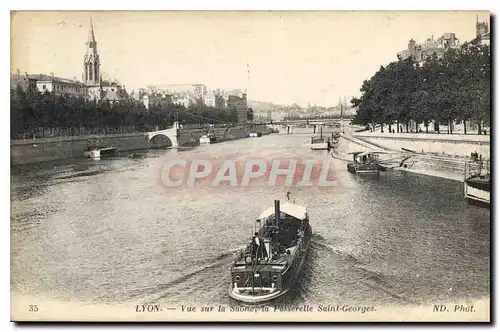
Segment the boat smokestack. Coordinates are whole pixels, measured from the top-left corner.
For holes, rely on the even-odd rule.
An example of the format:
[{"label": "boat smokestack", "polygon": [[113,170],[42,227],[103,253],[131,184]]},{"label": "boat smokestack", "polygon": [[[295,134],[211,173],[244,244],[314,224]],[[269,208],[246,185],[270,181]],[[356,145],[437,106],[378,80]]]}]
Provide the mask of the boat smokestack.
[{"label": "boat smokestack", "polygon": [[280,202],[279,200],[275,200],[275,226],[279,226],[280,216]]}]

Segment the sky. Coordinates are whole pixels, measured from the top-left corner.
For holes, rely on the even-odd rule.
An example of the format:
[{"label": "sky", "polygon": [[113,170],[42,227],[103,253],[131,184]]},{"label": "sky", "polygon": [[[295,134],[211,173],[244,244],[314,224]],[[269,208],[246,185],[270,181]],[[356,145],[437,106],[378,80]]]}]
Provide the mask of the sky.
[{"label": "sky", "polygon": [[397,53],[407,48],[408,40],[412,38],[419,43],[432,36],[436,38],[447,32],[453,32],[462,42],[475,38],[476,14],[480,21],[489,21],[489,13],[484,11],[363,11],[228,11],[224,12],[98,11],[93,12],[77,11],[24,11],[11,14],[11,72],[44,73],[61,77],[82,79],[83,63],[91,17],[93,24],[104,78],[118,79],[129,91],[150,85],[171,84],[205,84],[210,88],[247,89],[249,99],[284,104],[335,106],[340,98],[358,96],[362,82],[373,75],[381,66],[397,60]]}]

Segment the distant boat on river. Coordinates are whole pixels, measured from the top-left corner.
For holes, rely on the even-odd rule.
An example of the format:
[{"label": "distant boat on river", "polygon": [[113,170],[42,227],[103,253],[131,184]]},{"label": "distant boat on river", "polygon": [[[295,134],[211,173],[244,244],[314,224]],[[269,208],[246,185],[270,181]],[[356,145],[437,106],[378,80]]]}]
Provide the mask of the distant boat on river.
[{"label": "distant boat on river", "polygon": [[329,150],[330,148],[330,143],[329,139],[323,136],[322,131],[323,127],[320,127],[320,133],[319,137],[315,136],[311,136],[311,149],[314,150]]},{"label": "distant boat on river", "polygon": [[200,137],[199,142],[201,144],[211,144],[216,143],[217,139],[216,140],[216,136],[214,132],[210,132]]},{"label": "distant boat on river", "polygon": [[380,171],[384,171],[387,169],[380,162],[379,156],[382,154],[387,154],[387,152],[378,151],[380,152],[356,152],[352,153],[353,157],[352,161],[348,162],[347,166],[347,170],[354,174],[379,174]]},{"label": "distant boat on river", "polygon": [[116,155],[117,151],[117,148],[112,146],[103,146],[98,144],[98,139],[97,141],[89,143],[84,151],[83,156],[88,158],[97,159],[95,160],[102,158],[100,157],[112,156]]},{"label": "distant boat on river", "polygon": [[489,207],[490,205],[490,194],[491,186],[490,167],[489,161],[483,160],[476,160],[472,161],[466,161],[464,175],[464,195],[469,203]]}]

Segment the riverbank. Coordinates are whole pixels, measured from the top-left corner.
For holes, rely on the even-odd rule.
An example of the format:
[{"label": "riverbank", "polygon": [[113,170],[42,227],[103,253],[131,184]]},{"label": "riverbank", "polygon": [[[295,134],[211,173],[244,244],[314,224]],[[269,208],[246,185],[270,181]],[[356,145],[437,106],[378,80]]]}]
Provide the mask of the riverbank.
[{"label": "riverbank", "polygon": [[88,144],[97,140],[99,145],[116,147],[118,151],[128,151],[145,149],[149,148],[149,140],[145,133],[139,133],[135,134],[101,135],[68,137],[44,138],[27,140],[11,141],[11,165],[18,165],[82,157],[85,150]]},{"label": "riverbank", "polygon": [[[98,145],[116,147],[118,152],[142,150],[154,147],[161,147],[165,148],[172,145],[172,141],[169,137],[162,135],[155,136],[150,140],[147,133],[134,133],[132,134],[98,135],[47,138],[43,138],[24,140],[15,140],[11,141],[11,165],[19,165],[75,158],[80,158],[90,142],[98,141]],[[272,130],[264,125],[243,126],[224,128],[213,128],[218,142],[228,141],[245,138],[249,138],[250,132],[257,132],[267,136]],[[207,129],[180,129],[178,140],[179,146],[191,146],[198,145],[200,137],[207,133]]]},{"label": "riverbank", "polygon": [[352,135],[355,137],[366,142],[375,144],[387,150],[401,151],[404,149],[411,150],[420,153],[425,153],[446,155],[455,156],[470,156],[471,153],[476,152],[489,160],[490,154],[490,135],[484,135],[443,134],[405,133],[392,133],[370,132],[359,132]]},{"label": "riverbank", "polygon": [[461,174],[449,171],[432,170],[420,169],[409,169],[399,168],[400,171],[423,175],[435,177],[452,180],[456,181],[463,182],[463,174]]},{"label": "riverbank", "polygon": [[[425,150],[435,151],[437,148],[443,148],[443,144],[450,144],[452,141],[456,148],[460,148],[463,144],[467,144],[475,146],[474,151],[480,150],[479,147],[489,144],[489,136],[475,135],[467,135],[467,141],[463,141],[463,135],[444,135],[422,134],[388,134],[384,137],[379,133],[365,133],[361,135],[357,133],[353,135],[343,134],[342,138],[364,151],[383,151],[388,154],[386,158],[395,163],[393,171],[401,171],[459,181],[463,181],[465,162],[470,159],[470,154],[457,154],[449,153],[425,152]],[[352,155],[348,153],[341,154],[332,152],[331,157],[348,162],[352,160]],[[403,165],[398,166],[396,161],[409,157]],[[419,144],[419,147],[412,146],[414,150],[408,148],[408,144]],[[398,135],[405,135],[402,137],[393,137]],[[410,151],[414,151],[413,155]]]},{"label": "riverbank", "polygon": [[[396,167],[390,171],[395,171],[406,172],[423,175],[436,177],[446,179],[458,181],[463,182],[463,172],[447,170],[418,168],[412,168]],[[332,151],[330,154],[331,157],[335,159],[340,160],[347,162],[351,161],[347,155],[342,155],[336,154]]]}]

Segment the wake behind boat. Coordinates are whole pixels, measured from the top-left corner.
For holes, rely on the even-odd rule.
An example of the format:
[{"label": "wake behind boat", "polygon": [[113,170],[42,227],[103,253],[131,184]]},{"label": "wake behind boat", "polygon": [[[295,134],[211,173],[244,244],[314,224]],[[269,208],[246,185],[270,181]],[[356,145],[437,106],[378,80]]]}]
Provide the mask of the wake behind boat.
[{"label": "wake behind boat", "polygon": [[306,256],[312,232],[306,208],[295,204],[285,203],[280,207],[280,201],[276,200],[275,205],[262,212],[257,221],[264,224],[254,235],[251,242],[235,261],[231,268],[231,283],[228,296],[236,300],[247,303],[256,303],[265,302],[279,297],[287,292],[294,284],[300,271]]}]

